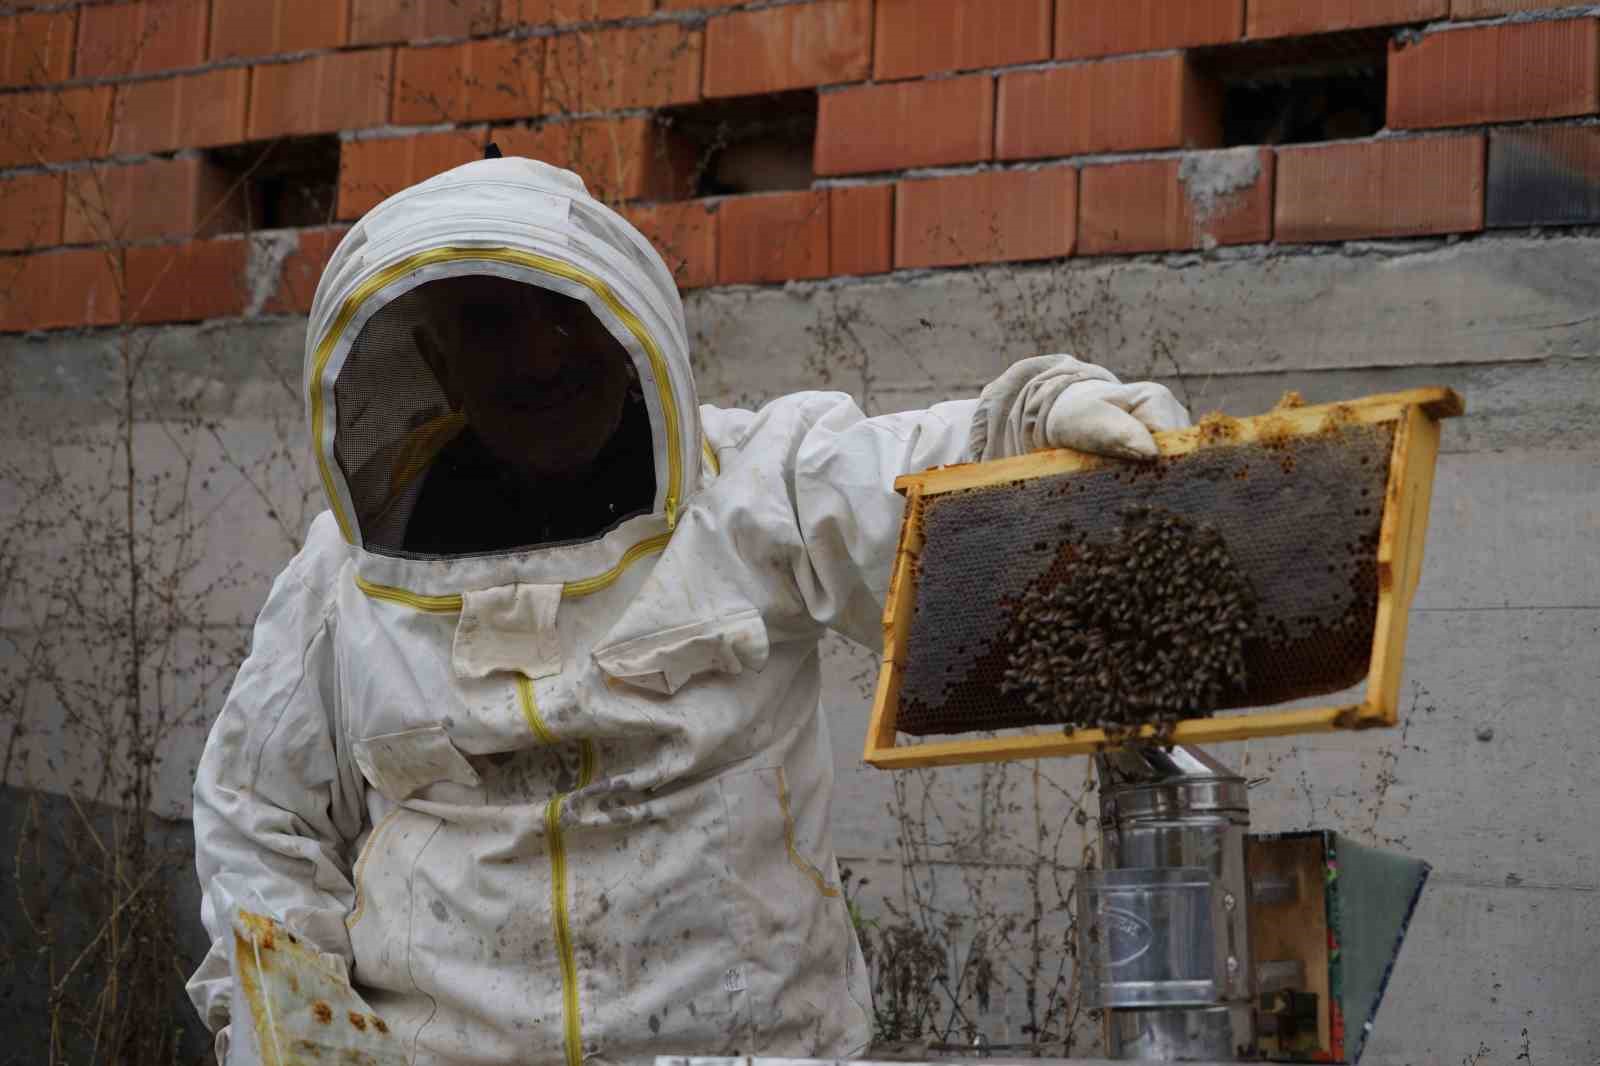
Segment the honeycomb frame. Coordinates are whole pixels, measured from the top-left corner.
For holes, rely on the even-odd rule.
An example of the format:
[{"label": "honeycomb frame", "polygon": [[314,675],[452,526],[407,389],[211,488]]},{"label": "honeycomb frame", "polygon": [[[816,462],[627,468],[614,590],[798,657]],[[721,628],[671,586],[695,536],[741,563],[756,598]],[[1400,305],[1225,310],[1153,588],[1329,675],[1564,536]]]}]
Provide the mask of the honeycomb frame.
[{"label": "honeycomb frame", "polygon": [[[1462,398],[1449,388],[1424,388],[1331,404],[1280,408],[1256,417],[1209,419],[1190,429],[1155,434],[1160,454],[1173,458],[1210,447],[1277,441],[1318,435],[1344,426],[1393,424],[1394,432],[1375,559],[1378,582],[1377,614],[1364,693],[1360,703],[1285,710],[1263,710],[1228,716],[1180,720],[1171,735],[1172,742],[1192,744],[1397,725],[1399,716],[1398,698],[1411,599],[1420,575],[1439,441],[1439,420],[1464,413]],[[884,652],[864,754],[866,763],[886,769],[948,765],[1094,753],[1116,745],[1101,729],[1062,730],[1045,727],[1034,733],[899,744],[896,723],[917,589],[918,561],[924,549],[924,503],[942,494],[1105,468],[1124,461],[1062,449],[988,462],[945,467],[896,479],[896,489],[908,498],[883,616]],[[1147,727],[1121,744],[1153,736],[1154,729]]]}]

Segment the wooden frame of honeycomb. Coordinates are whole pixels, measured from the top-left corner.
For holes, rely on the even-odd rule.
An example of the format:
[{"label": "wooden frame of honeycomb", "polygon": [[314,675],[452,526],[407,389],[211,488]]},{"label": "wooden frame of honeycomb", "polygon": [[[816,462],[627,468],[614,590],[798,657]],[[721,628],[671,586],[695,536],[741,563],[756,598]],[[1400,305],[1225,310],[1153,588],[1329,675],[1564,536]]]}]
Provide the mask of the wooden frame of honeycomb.
[{"label": "wooden frame of honeycomb", "polygon": [[[1378,605],[1367,683],[1360,703],[1268,711],[1181,720],[1170,735],[1172,743],[1204,743],[1349,729],[1395,726],[1399,715],[1398,698],[1410,603],[1420,574],[1442,419],[1463,414],[1462,397],[1446,388],[1424,388],[1319,406],[1284,406],[1251,418],[1208,417],[1192,428],[1155,435],[1162,456],[1178,456],[1209,447],[1270,442],[1334,432],[1341,426],[1395,424],[1376,558]],[[906,768],[1094,753],[1111,744],[1103,729],[1042,730],[1026,734],[897,744],[896,715],[917,591],[918,560],[924,551],[923,504],[939,494],[1097,469],[1120,461],[1057,449],[998,461],[945,467],[897,479],[896,487],[908,500],[884,613],[884,654],[864,754],[865,762],[881,768]],[[1134,740],[1154,735],[1148,726]]]}]

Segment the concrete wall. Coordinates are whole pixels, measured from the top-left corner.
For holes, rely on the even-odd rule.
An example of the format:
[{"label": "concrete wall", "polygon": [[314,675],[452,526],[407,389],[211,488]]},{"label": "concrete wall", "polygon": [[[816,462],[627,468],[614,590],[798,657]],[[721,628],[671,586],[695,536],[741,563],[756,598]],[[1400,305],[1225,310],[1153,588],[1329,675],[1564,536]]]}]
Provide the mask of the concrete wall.
[{"label": "concrete wall", "polygon": [[[748,404],[794,389],[821,385],[853,391],[874,412],[972,393],[1015,357],[1068,349],[1127,375],[1165,380],[1195,411],[1260,412],[1290,388],[1314,402],[1425,384],[1448,384],[1465,394],[1469,415],[1446,425],[1425,568],[1412,620],[1401,730],[1218,746],[1215,753],[1260,780],[1252,792],[1257,828],[1329,827],[1427,859],[1435,868],[1364,1061],[1383,1064],[1542,1063],[1600,1061],[1600,974],[1591,961],[1600,936],[1600,837],[1593,828],[1600,735],[1594,700],[1600,671],[1600,448],[1591,432],[1600,402],[1600,240],[1568,233],[1014,266],[692,294],[687,304],[704,400]],[[826,703],[839,766],[834,815],[841,860],[871,882],[858,892],[864,915],[890,926],[908,905],[926,921],[959,914],[945,941],[975,1022],[993,1043],[1027,1042],[1030,1013],[1071,981],[1061,948],[1071,874],[1088,832],[1074,816],[1088,785],[1085,761],[888,775],[859,764],[874,656],[839,642],[828,649]],[[156,811],[182,817],[189,773],[256,605],[317,505],[300,445],[297,380],[303,322],[292,318],[171,328],[136,339],[143,347],[137,455],[153,496],[186,485],[191,505],[179,599],[204,617],[171,636],[173,679],[162,697],[175,711],[156,777]],[[37,454],[12,436],[7,459],[79,486],[111,480],[102,397],[119,387],[123,353],[113,336],[0,337],[8,403],[37,435],[49,426],[60,440]],[[6,784],[63,791],[107,758],[62,711],[62,688],[31,684],[5,722]],[[18,650],[66,613],[8,597],[0,672],[25,676]],[[0,515],[54,515],[55,529],[117,501],[26,500],[11,483],[0,487]],[[19,557],[36,577],[61,564],[62,545],[35,531]],[[986,995],[978,996],[979,957],[988,959]]]}]

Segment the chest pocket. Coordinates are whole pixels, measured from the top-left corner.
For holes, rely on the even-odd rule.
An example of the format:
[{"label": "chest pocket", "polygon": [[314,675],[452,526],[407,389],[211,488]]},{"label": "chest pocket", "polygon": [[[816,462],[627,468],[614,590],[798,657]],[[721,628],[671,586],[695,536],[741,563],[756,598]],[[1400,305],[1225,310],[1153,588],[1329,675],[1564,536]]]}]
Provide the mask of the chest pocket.
[{"label": "chest pocket", "polygon": [[607,676],[634,686],[665,695],[673,695],[694,677],[707,674],[738,675],[746,671],[759,672],[765,667],[769,653],[768,633],[759,611],[752,607],[711,620],[678,625],[594,649],[593,660]]},{"label": "chest pocket", "polygon": [[445,782],[473,789],[481,783],[478,773],[450,740],[443,726],[436,724],[394,733],[384,734],[352,742],[352,753],[357,766],[370,785],[394,803],[400,803],[430,785]]}]

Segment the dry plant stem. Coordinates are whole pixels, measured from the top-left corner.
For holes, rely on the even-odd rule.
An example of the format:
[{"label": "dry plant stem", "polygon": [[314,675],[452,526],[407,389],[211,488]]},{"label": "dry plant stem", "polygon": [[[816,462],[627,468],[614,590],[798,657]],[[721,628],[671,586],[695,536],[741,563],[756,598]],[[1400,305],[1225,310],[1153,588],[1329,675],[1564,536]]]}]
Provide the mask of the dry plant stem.
[{"label": "dry plant stem", "polygon": [[94,951],[101,941],[109,935],[114,939],[116,932],[114,924],[126,909],[135,902],[160,871],[158,867],[148,868],[139,881],[124,898],[119,901],[113,912],[101,926],[95,936],[75,958],[62,975],[52,984],[51,1001],[59,1000],[65,992],[68,982],[79,967]]},{"label": "dry plant stem", "polygon": [[[12,616],[0,634],[0,713],[10,731],[2,749],[7,784],[22,794],[10,880],[19,916],[0,956],[7,966],[26,966],[43,1015],[38,1061],[167,1066],[179,1057],[178,1033],[204,1029],[173,992],[197,961],[178,950],[177,916],[164,888],[192,875],[190,854],[168,852],[151,832],[158,777],[177,730],[199,728],[216,710],[222,684],[245,652],[245,632],[207,624],[211,603],[242,581],[231,574],[195,580],[208,554],[208,523],[219,511],[201,506],[193,494],[203,478],[229,478],[277,522],[286,549],[297,547],[298,530],[270,506],[274,482],[293,481],[303,510],[311,488],[289,430],[275,423],[279,448],[260,459],[249,459],[197,397],[173,394],[184,370],[168,364],[156,332],[132,329],[143,307],[131,305],[118,221],[111,210],[106,167],[95,165],[67,189],[101,245],[125,320],[103,333],[108,385],[79,400],[89,410],[71,422],[36,413],[32,391],[11,387],[16,368],[0,366],[0,413],[12,439],[29,445],[0,451],[0,480],[7,509],[0,518],[0,592]],[[47,795],[30,787],[35,772],[47,773],[69,817],[46,814]],[[234,182],[234,196],[269,156],[270,147]],[[209,439],[220,459],[203,468],[196,449]],[[76,121],[57,104],[57,126]]]},{"label": "dry plant stem", "polygon": [[[919,770],[896,775],[893,811],[899,826],[901,889],[898,900],[885,900],[890,921],[857,922],[874,981],[877,1039],[891,1042],[920,1041],[936,1048],[968,1044],[990,1024],[985,1018],[1010,987],[1021,990],[1025,1003],[1007,1000],[1006,1013],[1022,1010],[1024,1044],[1006,1044],[1038,1053],[1067,1053],[1078,1044],[1078,1017],[1069,977],[1071,883],[1078,856],[1062,852],[1086,822],[1071,814],[1082,809],[1084,798],[1038,765],[1024,772],[1010,766],[973,767],[980,779],[973,789],[950,788],[949,771]],[[995,896],[1006,882],[1020,889],[1021,911],[1012,914]],[[1020,837],[1010,837],[1000,814],[1029,814]],[[1053,916],[1068,915],[1067,934],[1048,931]],[[959,831],[951,818],[958,817],[977,828]],[[955,884],[944,874],[954,861]],[[1057,808],[1070,814],[1057,822]]]},{"label": "dry plant stem", "polygon": [[1041,935],[1043,919],[1043,903],[1039,878],[1039,859],[1042,855],[1044,846],[1043,814],[1040,789],[1040,770],[1036,761],[1030,768],[1033,799],[1033,824],[1035,840],[1035,862],[1029,866],[1029,893],[1032,905],[1032,919],[1030,923],[1030,965],[1027,986],[1027,1003],[1030,1015],[1029,1022],[1033,1032],[1038,1033],[1041,1027],[1037,1011],[1037,981],[1043,965],[1043,948]]}]

